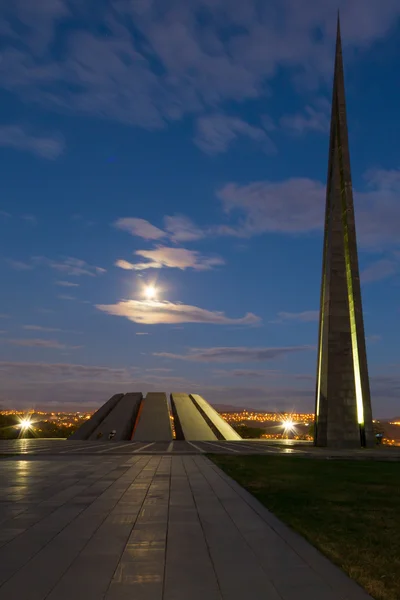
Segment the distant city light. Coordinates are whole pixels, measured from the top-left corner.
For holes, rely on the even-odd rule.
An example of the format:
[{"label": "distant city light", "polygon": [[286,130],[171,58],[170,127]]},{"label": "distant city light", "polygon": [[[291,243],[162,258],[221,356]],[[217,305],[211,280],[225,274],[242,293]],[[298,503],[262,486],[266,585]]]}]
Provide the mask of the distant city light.
[{"label": "distant city light", "polygon": [[296,431],[296,424],[289,415],[288,417],[283,420],[282,425],[282,426],[284,430],[284,435],[289,435],[289,433],[295,433]]},{"label": "distant city light", "polygon": [[282,424],[284,428],[285,429],[291,431],[295,428],[295,423],[291,420],[289,419],[285,421]]},{"label": "distant city light", "polygon": [[22,419],[20,422],[20,428],[23,429],[27,429],[31,427],[32,425],[32,424],[31,420],[27,419]]}]

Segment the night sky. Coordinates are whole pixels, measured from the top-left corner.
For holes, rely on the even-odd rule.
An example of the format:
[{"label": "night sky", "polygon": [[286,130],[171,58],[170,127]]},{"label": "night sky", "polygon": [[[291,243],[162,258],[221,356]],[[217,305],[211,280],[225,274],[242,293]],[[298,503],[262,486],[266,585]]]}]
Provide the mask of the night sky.
[{"label": "night sky", "polygon": [[[214,403],[281,411],[314,409],[318,317],[331,93],[337,8],[341,10],[350,145],[367,346],[374,417],[392,417],[400,413],[400,84],[400,3],[396,0],[245,0],[13,0],[0,0],[0,406],[93,409],[117,392],[138,391],[196,392]],[[148,300],[146,286],[155,286],[156,297]]]}]

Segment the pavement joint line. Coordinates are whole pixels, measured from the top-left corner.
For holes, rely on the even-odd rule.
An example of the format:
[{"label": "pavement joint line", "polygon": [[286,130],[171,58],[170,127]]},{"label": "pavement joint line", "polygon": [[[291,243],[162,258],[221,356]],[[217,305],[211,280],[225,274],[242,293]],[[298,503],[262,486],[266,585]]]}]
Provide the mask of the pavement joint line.
[{"label": "pavement joint line", "polygon": [[155,444],[157,442],[151,442],[153,443],[145,444],[147,445],[140,447],[142,448],[138,448],[138,449],[133,451],[133,453],[137,453],[140,452],[146,448],[147,448]]},{"label": "pavement joint line", "polygon": [[169,453],[173,452],[174,443],[172,440],[169,444],[166,452]]},{"label": "pavement joint line", "polygon": [[75,452],[78,452],[86,448],[90,448],[91,449],[97,445],[99,443],[97,442],[89,443],[90,445],[89,447],[87,446],[88,442],[86,442],[84,443],[78,447],[76,447],[65,450],[60,451],[59,454],[63,454]]},{"label": "pavement joint line", "polygon": [[101,454],[107,452],[111,452],[109,451],[115,450],[119,448],[126,447],[127,442],[122,443],[124,444],[114,445],[111,441],[111,447],[103,450],[99,450],[96,454]]},{"label": "pavement joint line", "polygon": [[202,454],[204,454],[205,451],[201,448],[192,442],[188,441],[187,442],[187,443],[194,447],[196,449]]},{"label": "pavement joint line", "polygon": [[[216,443],[212,442],[204,441],[201,443],[205,444],[209,444],[216,447],[217,447],[220,451],[222,447]],[[226,448],[231,452],[238,453],[240,453],[240,450],[233,449],[229,447]]]}]

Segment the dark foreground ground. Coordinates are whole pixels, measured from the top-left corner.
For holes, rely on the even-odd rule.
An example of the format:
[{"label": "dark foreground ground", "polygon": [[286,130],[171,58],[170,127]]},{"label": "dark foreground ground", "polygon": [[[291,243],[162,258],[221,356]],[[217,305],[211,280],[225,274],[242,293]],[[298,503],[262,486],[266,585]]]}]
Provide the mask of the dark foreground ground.
[{"label": "dark foreground ground", "polygon": [[278,517],[303,536],[358,582],[377,600],[400,600],[400,462],[387,462],[301,459],[293,456],[234,456],[212,455],[211,459],[229,475],[248,490]]}]

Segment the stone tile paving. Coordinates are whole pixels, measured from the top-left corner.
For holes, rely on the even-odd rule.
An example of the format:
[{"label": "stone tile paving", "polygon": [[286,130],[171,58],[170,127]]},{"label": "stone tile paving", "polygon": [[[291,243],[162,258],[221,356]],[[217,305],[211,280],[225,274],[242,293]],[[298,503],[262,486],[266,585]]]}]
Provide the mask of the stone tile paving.
[{"label": "stone tile paving", "polygon": [[372,449],[355,449],[351,450],[341,449],[316,448],[310,442],[284,441],[253,440],[202,442],[175,441],[171,442],[138,442],[82,441],[59,439],[21,439],[19,440],[0,440],[0,454],[16,454],[45,456],[50,455],[138,455],[187,455],[213,453],[218,453],[235,455],[240,454],[265,454],[294,455],[305,458],[309,457],[325,459],[385,460],[400,460],[400,447],[392,447],[384,446]]},{"label": "stone tile paving", "polygon": [[236,600],[251,597],[280,600],[368,600],[369,596],[300,537],[292,532],[243,489],[203,456],[139,455],[102,456],[59,455],[53,456],[33,456],[0,460],[0,599],[50,600]]}]

